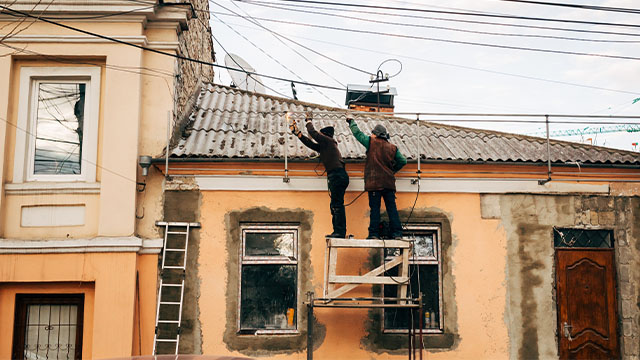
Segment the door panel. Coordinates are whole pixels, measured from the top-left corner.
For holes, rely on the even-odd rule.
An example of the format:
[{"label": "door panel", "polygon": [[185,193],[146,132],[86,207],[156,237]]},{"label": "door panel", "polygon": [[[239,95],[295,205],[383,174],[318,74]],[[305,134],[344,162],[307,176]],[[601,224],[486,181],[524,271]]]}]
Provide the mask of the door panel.
[{"label": "door panel", "polygon": [[614,256],[613,249],[601,250],[582,250],[556,249],[557,266],[556,270],[558,313],[559,354],[561,359],[614,359],[619,357],[618,348]]}]

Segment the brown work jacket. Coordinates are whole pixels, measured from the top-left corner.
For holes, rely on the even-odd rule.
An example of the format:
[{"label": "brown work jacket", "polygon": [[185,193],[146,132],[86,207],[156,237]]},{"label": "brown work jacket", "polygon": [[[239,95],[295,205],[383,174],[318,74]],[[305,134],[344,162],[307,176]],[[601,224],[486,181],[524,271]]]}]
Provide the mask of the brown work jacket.
[{"label": "brown work jacket", "polygon": [[394,171],[394,161],[397,147],[385,140],[371,136],[365,164],[365,191],[376,191],[386,189],[396,191]]}]

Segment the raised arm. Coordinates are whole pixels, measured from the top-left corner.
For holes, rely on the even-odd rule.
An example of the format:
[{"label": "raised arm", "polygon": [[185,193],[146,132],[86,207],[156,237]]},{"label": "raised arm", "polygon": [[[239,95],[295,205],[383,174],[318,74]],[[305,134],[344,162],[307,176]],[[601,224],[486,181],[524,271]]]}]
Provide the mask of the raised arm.
[{"label": "raised arm", "polygon": [[293,134],[300,139],[303,144],[313,150],[319,152],[321,147],[310,139],[302,134],[298,128],[295,120],[292,120],[289,126],[290,129],[292,133]]},{"label": "raised arm", "polygon": [[370,137],[365,135],[358,127],[354,120],[350,118],[347,118],[347,122],[349,123],[349,127],[352,133],[358,142],[360,142],[367,150],[369,149],[370,141]]}]

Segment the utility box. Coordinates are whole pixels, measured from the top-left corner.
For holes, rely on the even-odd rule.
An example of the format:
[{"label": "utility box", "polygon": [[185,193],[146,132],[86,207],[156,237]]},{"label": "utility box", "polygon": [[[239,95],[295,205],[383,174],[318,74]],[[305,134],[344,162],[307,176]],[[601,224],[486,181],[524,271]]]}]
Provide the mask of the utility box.
[{"label": "utility box", "polygon": [[351,84],[347,86],[346,100],[345,103],[350,110],[369,112],[394,112],[394,98],[397,93],[396,88],[380,85],[378,92],[378,84],[366,85],[355,85]]}]

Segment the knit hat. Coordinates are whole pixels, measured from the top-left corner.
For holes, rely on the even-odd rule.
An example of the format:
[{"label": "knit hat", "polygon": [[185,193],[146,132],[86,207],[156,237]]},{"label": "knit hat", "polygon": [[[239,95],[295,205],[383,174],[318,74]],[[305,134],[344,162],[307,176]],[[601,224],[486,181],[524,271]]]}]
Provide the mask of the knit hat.
[{"label": "knit hat", "polygon": [[377,137],[384,139],[389,139],[389,134],[388,134],[386,129],[383,125],[379,124],[377,125],[376,125],[372,131],[372,135],[373,134]]},{"label": "knit hat", "polygon": [[334,127],[332,126],[328,126],[323,128],[319,131],[323,134],[329,137],[333,137],[334,133]]}]

